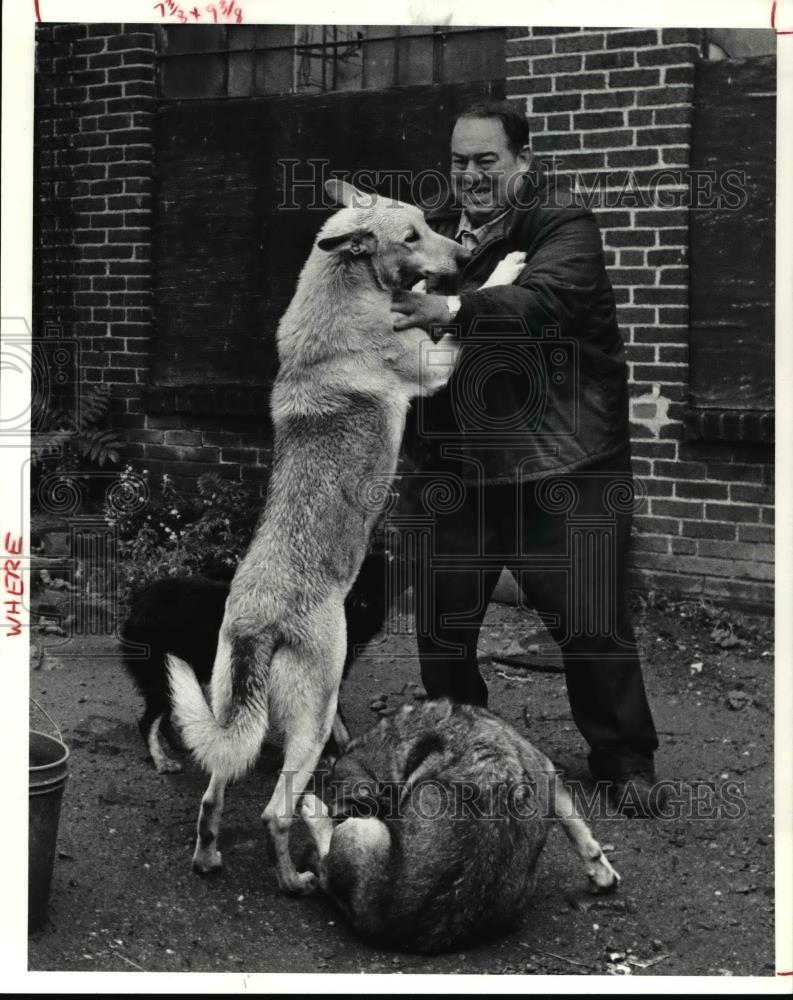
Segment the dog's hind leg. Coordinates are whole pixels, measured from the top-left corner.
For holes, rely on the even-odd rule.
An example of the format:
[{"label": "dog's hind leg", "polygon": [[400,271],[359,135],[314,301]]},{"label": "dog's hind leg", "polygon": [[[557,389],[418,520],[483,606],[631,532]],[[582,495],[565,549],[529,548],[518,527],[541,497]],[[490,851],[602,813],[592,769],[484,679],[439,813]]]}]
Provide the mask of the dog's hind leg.
[{"label": "dog's hind leg", "polygon": [[555,771],[546,772],[549,785],[549,803],[552,814],[559,822],[568,838],[583,861],[593,891],[601,893],[616,890],[621,878],[611,865],[585,821],[577,813],[572,799],[561,779]]},{"label": "dog's hind leg", "polygon": [[296,807],[311,779],[319,761],[323,747],[330,733],[336,704],[323,726],[317,727],[312,713],[307,713],[295,719],[296,727],[289,734],[286,741],[284,763],[273,794],[262,815],[274,852],[277,878],[280,890],[287,893],[307,894],[316,890],[318,882],[313,872],[297,872],[292,861],[289,851],[289,831]]},{"label": "dog's hind leg", "polygon": [[226,779],[213,772],[209,784],[201,802],[197,830],[197,839],[192,863],[193,871],[201,876],[221,870],[223,857],[217,847],[220,822],[223,807]]},{"label": "dog's hind leg", "polygon": [[331,733],[337,708],[346,644],[343,609],[340,604],[337,610],[333,605],[319,610],[312,629],[313,636],[324,636],[322,640],[300,648],[280,648],[271,665],[269,696],[273,717],[278,718],[285,736],[283,767],[272,796],[262,815],[273,849],[279,887],[283,892],[306,894],[317,889],[317,878],[313,872],[297,872],[289,854],[289,829],[301,798],[313,776],[323,749]]}]

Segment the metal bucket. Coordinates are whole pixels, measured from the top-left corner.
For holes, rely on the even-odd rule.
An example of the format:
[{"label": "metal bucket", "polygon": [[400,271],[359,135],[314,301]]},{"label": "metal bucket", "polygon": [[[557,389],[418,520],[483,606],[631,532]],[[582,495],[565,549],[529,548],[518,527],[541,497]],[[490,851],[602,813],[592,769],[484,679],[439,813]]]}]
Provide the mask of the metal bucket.
[{"label": "metal bucket", "polygon": [[33,930],[42,926],[46,920],[62,797],[68,774],[67,762],[69,751],[65,744],[55,737],[31,729],[29,748],[29,828],[28,851],[28,929]]}]

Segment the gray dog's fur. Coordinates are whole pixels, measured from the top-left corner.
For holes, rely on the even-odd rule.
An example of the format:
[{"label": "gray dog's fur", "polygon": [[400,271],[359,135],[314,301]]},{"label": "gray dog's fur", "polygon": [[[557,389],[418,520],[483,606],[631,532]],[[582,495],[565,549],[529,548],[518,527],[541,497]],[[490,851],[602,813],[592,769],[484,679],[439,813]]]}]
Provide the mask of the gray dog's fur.
[{"label": "gray dog's fur", "polygon": [[277,338],[280,365],[271,400],[275,442],[273,466],[265,508],[251,544],[231,583],[212,673],[210,709],[192,670],[175,656],[168,659],[175,718],[188,748],[212,777],[201,804],[193,868],[202,874],[222,866],[217,841],[225,785],[245,772],[257,758],[264,735],[282,737],[285,753],[283,770],[262,816],[273,843],[279,885],[284,891],[307,892],[316,888],[316,876],[296,870],[288,852],[288,831],[298,799],[308,783],[333,727],[345,653],[344,601],[360,567],[372,525],[381,512],[394,471],[410,398],[434,391],[446,382],[456,359],[456,344],[447,337],[436,346],[422,329],[394,333],[391,293],[427,275],[453,273],[467,254],[458,244],[431,231],[417,207],[375,199],[339,182],[328,182],[329,190],[346,206],[325,223],[298,281],[296,293],[280,323]]},{"label": "gray dog's fur", "polygon": [[549,760],[512,727],[483,708],[441,701],[406,707],[352,743],[336,763],[331,776],[337,822],[329,816],[323,802],[311,794],[300,805],[317,847],[320,886],[339,904],[361,936],[388,946],[428,953],[457,947],[509,929],[524,913],[535,886],[537,861],[546,839],[549,821],[558,819],[582,860],[593,891],[606,892],[616,889],[619,879],[583,820],[576,816],[571,798]]}]

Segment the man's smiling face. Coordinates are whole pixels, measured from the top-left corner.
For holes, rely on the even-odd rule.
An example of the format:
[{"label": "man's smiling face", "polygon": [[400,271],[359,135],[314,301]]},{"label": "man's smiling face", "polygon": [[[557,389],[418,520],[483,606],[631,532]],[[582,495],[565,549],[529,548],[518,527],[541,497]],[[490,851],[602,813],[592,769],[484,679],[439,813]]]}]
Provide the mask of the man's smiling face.
[{"label": "man's smiling face", "polygon": [[530,154],[527,147],[515,154],[509,147],[508,140],[501,121],[497,118],[464,117],[458,120],[453,131],[451,143],[451,180],[456,199],[462,206],[471,222],[479,226],[501,214],[509,205],[508,195],[513,191],[519,174],[525,173],[529,166]]}]

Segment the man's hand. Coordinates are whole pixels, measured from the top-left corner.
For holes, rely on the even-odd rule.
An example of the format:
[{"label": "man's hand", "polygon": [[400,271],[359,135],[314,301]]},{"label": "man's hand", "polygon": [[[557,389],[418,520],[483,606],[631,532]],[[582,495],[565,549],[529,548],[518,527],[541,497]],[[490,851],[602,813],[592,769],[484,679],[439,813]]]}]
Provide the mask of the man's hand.
[{"label": "man's hand", "polygon": [[394,324],[394,331],[400,331],[416,327],[429,331],[434,325],[448,325],[451,319],[445,296],[410,291],[398,290],[392,293],[392,312],[400,314],[402,318],[397,319]]}]

